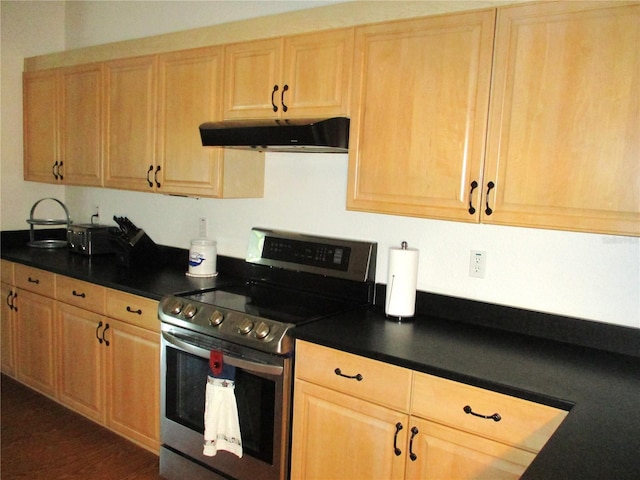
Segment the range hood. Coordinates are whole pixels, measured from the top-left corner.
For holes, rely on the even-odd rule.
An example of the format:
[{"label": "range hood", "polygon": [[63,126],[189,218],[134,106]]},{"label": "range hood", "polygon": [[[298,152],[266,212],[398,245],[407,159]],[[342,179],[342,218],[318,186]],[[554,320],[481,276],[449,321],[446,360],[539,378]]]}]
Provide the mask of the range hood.
[{"label": "range hood", "polygon": [[349,119],[344,117],[337,117],[320,121],[295,124],[287,122],[280,124],[251,124],[247,122],[214,122],[204,123],[199,127],[203,146],[213,146],[251,150],[260,150],[282,152],[289,152],[293,151],[315,153],[347,153],[349,137]]}]

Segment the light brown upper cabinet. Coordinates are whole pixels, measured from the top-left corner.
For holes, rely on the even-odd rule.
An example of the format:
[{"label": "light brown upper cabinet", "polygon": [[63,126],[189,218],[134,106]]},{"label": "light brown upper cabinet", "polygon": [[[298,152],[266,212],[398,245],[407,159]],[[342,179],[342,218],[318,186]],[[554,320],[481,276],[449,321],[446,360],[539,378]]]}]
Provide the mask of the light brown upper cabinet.
[{"label": "light brown upper cabinet", "polygon": [[102,138],[101,119],[102,69],[99,63],[72,67],[47,70],[36,72],[26,72],[23,77],[24,135],[24,180],[75,185],[101,186],[102,182]]},{"label": "light brown upper cabinet", "polygon": [[[494,30],[495,10],[433,17],[356,28],[354,73],[347,204],[349,209],[395,214],[478,222],[478,213],[472,216],[468,213],[471,182],[481,180],[486,130]],[[475,189],[473,198],[480,198]]]},{"label": "light brown upper cabinet", "polygon": [[221,47],[215,47],[159,55],[158,128],[157,164],[160,171],[159,180],[161,192],[178,194],[209,195],[219,190],[218,180],[222,177],[221,164],[221,149],[203,148],[198,128],[203,122],[220,120],[221,114],[222,71],[223,56]]},{"label": "light brown upper cabinet", "polygon": [[498,9],[494,44],[493,11],[457,14],[357,28],[356,34],[350,154],[347,207],[352,209],[441,219],[640,236],[640,5],[617,2],[546,2]]},{"label": "light brown upper cabinet", "polygon": [[336,116],[349,116],[349,108],[353,43],[353,29],[342,29],[300,35],[232,44],[225,47],[225,67],[224,120],[247,119],[277,120],[282,119],[318,119]]},{"label": "light brown upper cabinet", "polygon": [[59,182],[59,175],[55,170],[59,167],[60,158],[58,152],[58,126],[59,122],[58,113],[58,79],[59,69],[24,73],[23,78],[23,124],[24,132],[23,136],[24,146],[24,180],[55,183]]},{"label": "light brown upper cabinet", "polygon": [[260,152],[234,152],[202,146],[198,128],[201,123],[221,119],[222,54],[220,47],[212,47],[106,62],[105,178],[104,185],[108,187],[182,195],[217,197],[258,197],[263,195],[264,155]]},{"label": "light brown upper cabinet", "polygon": [[156,187],[159,172],[155,160],[156,81],[157,57],[153,55],[105,62],[105,163],[104,186],[132,190],[153,191]]},{"label": "light brown upper cabinet", "polygon": [[495,185],[488,197],[488,206],[494,213],[487,215],[483,206],[483,222],[640,236],[640,4],[624,5],[619,2],[561,2],[503,8],[498,13],[488,144],[483,188],[486,195],[488,181]]},{"label": "light brown upper cabinet", "polygon": [[214,197],[261,197],[263,193],[264,171],[264,154],[260,152],[234,151],[202,146],[199,130],[201,123],[220,120],[222,111],[223,51],[221,47],[211,47],[163,54],[159,56],[158,71],[158,112],[157,163],[156,190],[162,193]]}]

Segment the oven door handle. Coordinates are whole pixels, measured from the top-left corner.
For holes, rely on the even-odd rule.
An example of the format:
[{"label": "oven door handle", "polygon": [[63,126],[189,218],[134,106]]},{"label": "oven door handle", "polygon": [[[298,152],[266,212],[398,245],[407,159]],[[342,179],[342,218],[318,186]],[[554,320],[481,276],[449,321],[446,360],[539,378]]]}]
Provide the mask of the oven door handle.
[{"label": "oven door handle", "polygon": [[[241,369],[254,373],[259,373],[277,376],[282,375],[284,370],[282,366],[263,364],[226,355],[223,356],[223,362]],[[180,339],[168,332],[162,330],[162,336],[168,343],[177,347],[189,353],[193,354],[202,358],[209,359],[210,355],[210,351],[206,349],[193,345]]]}]

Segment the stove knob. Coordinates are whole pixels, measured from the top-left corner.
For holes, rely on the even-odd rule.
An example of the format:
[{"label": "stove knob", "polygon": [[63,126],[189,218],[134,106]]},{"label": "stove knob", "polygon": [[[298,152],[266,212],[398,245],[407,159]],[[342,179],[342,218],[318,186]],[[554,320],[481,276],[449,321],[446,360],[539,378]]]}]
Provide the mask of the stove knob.
[{"label": "stove knob", "polygon": [[177,315],[181,312],[183,307],[183,303],[179,300],[175,299],[168,304],[166,309],[170,314]]},{"label": "stove knob", "polygon": [[190,319],[194,317],[197,312],[197,308],[194,306],[190,304],[188,304],[184,309],[183,311],[185,318]]},{"label": "stove knob", "polygon": [[242,320],[238,327],[239,332],[243,334],[247,334],[252,330],[254,325],[253,321],[247,318],[243,319],[245,320]]},{"label": "stove knob", "polygon": [[270,331],[270,327],[264,322],[260,322],[257,326],[255,330],[255,334],[257,339],[263,339],[268,335]]},{"label": "stove knob", "polygon": [[219,310],[215,310],[211,315],[209,319],[209,322],[211,326],[218,326],[223,322],[225,317],[224,316]]}]

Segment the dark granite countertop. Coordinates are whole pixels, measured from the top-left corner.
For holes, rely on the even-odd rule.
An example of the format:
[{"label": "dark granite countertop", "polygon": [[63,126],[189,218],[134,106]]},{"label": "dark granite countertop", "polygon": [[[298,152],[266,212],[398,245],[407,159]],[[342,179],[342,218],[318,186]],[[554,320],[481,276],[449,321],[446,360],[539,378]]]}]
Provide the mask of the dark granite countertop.
[{"label": "dark granite countertop", "polygon": [[186,275],[188,268],[188,250],[160,246],[161,258],[155,265],[148,265],[141,267],[126,268],[117,264],[114,254],[96,255],[91,257],[70,252],[66,249],[50,249],[27,247],[22,232],[8,233],[3,231],[1,258],[7,260],[45,270],[141,296],[157,300],[168,294],[192,291],[214,287],[232,281],[237,281],[233,277],[238,260],[218,256],[218,270],[231,272],[208,278],[193,278]]},{"label": "dark granite countertop", "polygon": [[561,342],[426,316],[418,316],[410,322],[399,323],[386,319],[382,311],[374,307],[365,311],[337,316],[295,328],[293,334],[296,338],[430,374],[569,410],[568,416],[527,470],[523,479],[637,479],[640,472],[640,358]]},{"label": "dark granite countertop", "polygon": [[[430,315],[418,315],[411,321],[400,324],[386,319],[379,307],[348,313],[297,327],[291,332],[297,338],[419,371],[565,409],[570,413],[525,473],[523,479],[637,479],[640,474],[640,330],[606,325],[429,294],[419,295],[417,312],[437,312]],[[211,279],[194,279],[186,276],[188,251],[164,247],[165,262],[143,269],[127,269],[117,265],[112,256],[87,257],[71,253],[65,249],[47,250],[26,247],[23,233],[2,232],[1,258],[154,299],[160,299],[163,295],[212,287],[243,278],[246,274],[242,260],[218,256],[219,277]]]}]

